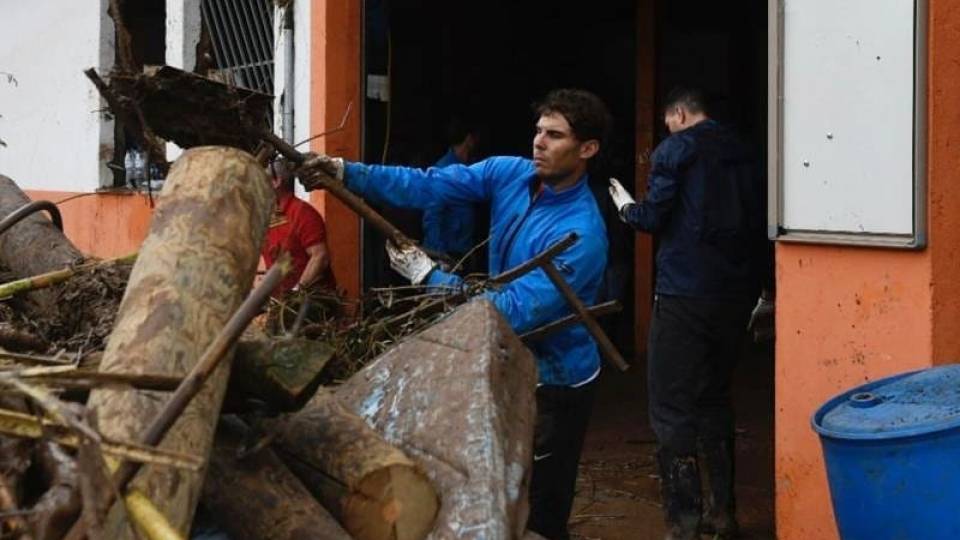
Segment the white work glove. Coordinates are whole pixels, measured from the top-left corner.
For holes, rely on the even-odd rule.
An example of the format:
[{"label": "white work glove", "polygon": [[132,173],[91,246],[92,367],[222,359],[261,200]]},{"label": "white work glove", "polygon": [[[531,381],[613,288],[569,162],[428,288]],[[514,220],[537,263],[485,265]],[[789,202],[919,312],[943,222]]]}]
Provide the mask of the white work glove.
[{"label": "white work glove", "polygon": [[625,189],[616,178],[610,178],[610,186],[608,189],[611,197],[617,209],[622,221],[626,222],[624,215],[624,209],[631,204],[636,204],[635,200]]},{"label": "white work glove", "polygon": [[428,275],[438,264],[432,259],[422,250],[414,245],[407,245],[399,248],[395,246],[391,240],[386,243],[386,248],[390,261],[390,266],[397,272],[409,280],[414,285],[420,285]]},{"label": "white work glove", "polygon": [[343,181],[345,165],[343,158],[330,157],[325,155],[310,153],[307,160],[303,164],[298,171],[298,176],[301,182],[308,191],[315,188],[319,182],[318,176],[323,175],[333,178],[341,182]]}]

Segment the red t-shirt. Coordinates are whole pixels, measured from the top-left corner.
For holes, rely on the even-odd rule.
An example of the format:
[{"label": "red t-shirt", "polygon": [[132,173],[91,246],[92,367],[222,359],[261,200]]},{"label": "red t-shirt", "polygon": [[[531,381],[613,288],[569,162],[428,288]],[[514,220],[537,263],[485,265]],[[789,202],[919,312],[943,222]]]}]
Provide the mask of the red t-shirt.
[{"label": "red t-shirt", "polygon": [[[280,195],[278,202],[279,213],[275,213],[271,220],[261,252],[267,268],[271,267],[284,251],[291,253],[293,267],[276,292],[281,293],[291,289],[297,284],[310,257],[305,248],[326,242],[326,234],[324,220],[317,210],[308,203],[288,193]],[[320,273],[315,284],[320,287],[336,288],[332,273],[329,268]]]}]

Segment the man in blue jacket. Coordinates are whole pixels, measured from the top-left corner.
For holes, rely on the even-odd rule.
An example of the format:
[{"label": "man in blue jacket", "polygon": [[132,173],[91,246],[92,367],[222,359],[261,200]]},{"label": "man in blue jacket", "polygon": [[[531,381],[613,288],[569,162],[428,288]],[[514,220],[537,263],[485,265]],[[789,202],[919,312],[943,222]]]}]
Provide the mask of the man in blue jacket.
[{"label": "man in blue jacket", "polygon": [[[730,397],[731,376],[742,346],[751,309],[758,296],[765,269],[765,212],[762,180],[747,148],[732,132],[707,116],[703,95],[697,90],[677,89],[667,97],[664,120],[671,134],[654,151],[646,196],[639,204],[612,178],[610,192],[623,220],[639,231],[658,234],[656,289],[648,349],[648,393],[651,424],[659,443],[658,459],[669,540],[699,539],[700,532],[715,534],[718,539],[734,538],[738,533],[735,517],[733,465],[734,420]],[[709,482],[706,509],[701,518],[700,464],[706,468]],[[704,460],[698,462],[698,443]]]},{"label": "man in blue jacket", "polygon": [[[496,274],[525,262],[574,231],[580,240],[552,260],[584,303],[594,305],[606,264],[607,243],[605,226],[588,185],[588,168],[605,142],[612,121],[604,103],[593,94],[580,90],[555,90],[535,109],[539,117],[533,142],[533,159],[514,157],[493,157],[469,166],[458,165],[422,170],[399,167],[364,165],[321,156],[305,164],[344,180],[349,189],[373,202],[422,209],[433,204],[462,204],[488,201],[491,206],[490,275]],[[538,362],[537,415],[528,527],[551,540],[568,538],[567,523],[572,505],[579,458],[593,402],[595,380],[601,368],[597,346],[583,325],[576,325],[529,344]],[[542,270],[538,269],[500,288],[482,294],[496,306],[518,335],[572,313],[566,302]],[[392,267],[415,284],[457,288],[463,285],[462,277],[443,271],[417,246],[387,246]]]},{"label": "man in blue jacket", "polygon": [[[474,244],[474,236],[476,217],[475,204],[460,204],[458,205],[435,205],[424,209],[422,219],[423,239],[422,246],[428,250],[448,255],[452,260],[457,261],[470,251]],[[469,165],[476,161],[479,155],[479,136],[470,123],[460,118],[453,118],[448,127],[449,149],[433,166],[442,167],[460,164]]]}]

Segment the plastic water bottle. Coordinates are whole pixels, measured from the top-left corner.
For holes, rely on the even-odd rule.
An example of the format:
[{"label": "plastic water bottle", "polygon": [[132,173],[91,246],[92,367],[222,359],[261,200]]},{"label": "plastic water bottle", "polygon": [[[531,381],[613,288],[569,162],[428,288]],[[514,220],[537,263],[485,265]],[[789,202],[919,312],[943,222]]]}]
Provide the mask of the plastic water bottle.
[{"label": "plastic water bottle", "polygon": [[145,161],[142,152],[138,149],[134,147],[129,149],[125,155],[124,161],[126,178],[128,186],[133,189],[138,189],[142,184],[145,177],[144,170]]}]

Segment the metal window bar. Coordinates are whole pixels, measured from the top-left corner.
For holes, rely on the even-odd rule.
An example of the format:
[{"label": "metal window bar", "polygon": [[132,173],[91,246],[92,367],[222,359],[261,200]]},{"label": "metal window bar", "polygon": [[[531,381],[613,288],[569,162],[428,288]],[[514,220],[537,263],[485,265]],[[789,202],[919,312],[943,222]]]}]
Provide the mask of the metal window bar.
[{"label": "metal window bar", "polygon": [[218,68],[232,84],[267,94],[274,94],[274,39],[273,24],[274,10],[271,0],[202,0],[202,14],[213,43],[214,55]]}]

